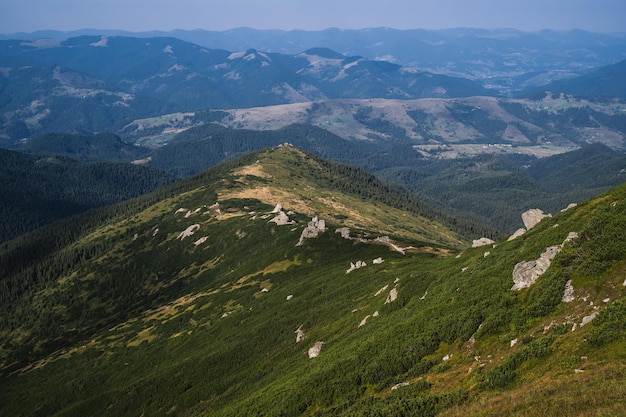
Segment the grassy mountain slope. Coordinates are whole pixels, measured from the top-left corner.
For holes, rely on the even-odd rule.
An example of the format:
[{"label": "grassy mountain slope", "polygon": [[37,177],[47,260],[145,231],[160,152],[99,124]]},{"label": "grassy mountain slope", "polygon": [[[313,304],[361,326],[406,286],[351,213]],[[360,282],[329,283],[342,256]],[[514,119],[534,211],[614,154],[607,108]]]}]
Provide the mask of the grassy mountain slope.
[{"label": "grassy mountain slope", "polygon": [[555,212],[573,202],[579,202],[626,181],[626,158],[623,153],[611,149],[599,143],[574,151],[539,159],[530,157],[493,154],[453,159],[426,158],[404,140],[393,138],[378,142],[344,139],[319,127],[301,124],[294,124],[275,130],[229,129],[213,124],[188,129],[178,135],[166,145],[153,151],[149,164],[182,177],[212,166],[225,159],[261,148],[287,142],[326,158],[361,167],[387,181],[398,185],[445,208],[441,212],[453,210],[463,217],[469,217],[504,234],[509,233],[522,226],[519,213],[532,208],[540,208],[548,212]]},{"label": "grassy mountain slope", "polygon": [[0,150],[0,177],[2,184],[0,188],[0,243],[46,224],[98,206],[114,203],[146,193],[173,182],[173,177],[165,172],[148,167],[142,167],[124,163],[95,162],[89,163],[81,163],[66,157],[50,156],[32,156],[10,151]]},{"label": "grassy mountain slope", "polygon": [[[416,415],[556,415],[623,414],[625,345],[626,189],[624,185],[543,222],[513,241],[455,252],[458,241],[445,229],[376,201],[332,189],[340,174],[327,175],[326,165],[294,148],[284,146],[229,163],[154,196],[130,216],[114,218],[86,234],[62,251],[68,254],[82,247],[94,247],[94,253],[23,296],[1,302],[12,309],[2,313],[3,389],[0,393],[0,415],[195,415],[228,416],[265,415],[351,416]],[[550,246],[562,244],[571,231],[579,235],[564,246],[547,271],[528,289],[512,291],[515,263],[536,259]],[[342,238],[335,227],[350,226],[350,236],[368,239],[390,233],[401,247],[413,246],[403,255],[387,246]],[[316,213],[327,221],[328,230],[296,247],[305,224]],[[273,205],[281,202],[296,224],[271,224]],[[573,286],[574,301],[561,302],[568,280]],[[367,266],[347,272],[351,262],[365,261]],[[598,313],[594,320],[580,328],[583,317]]]}]

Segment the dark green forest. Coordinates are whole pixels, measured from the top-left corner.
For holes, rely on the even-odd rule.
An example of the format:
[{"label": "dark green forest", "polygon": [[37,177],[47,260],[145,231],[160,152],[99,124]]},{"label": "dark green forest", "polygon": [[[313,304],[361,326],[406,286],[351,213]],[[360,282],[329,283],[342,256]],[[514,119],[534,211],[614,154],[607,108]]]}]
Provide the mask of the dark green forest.
[{"label": "dark green forest", "polygon": [[116,203],[146,193],[173,182],[174,178],[170,174],[153,168],[122,163],[100,162],[82,163],[64,156],[30,156],[11,151],[0,150],[0,194],[0,243],[54,221],[100,206]]}]

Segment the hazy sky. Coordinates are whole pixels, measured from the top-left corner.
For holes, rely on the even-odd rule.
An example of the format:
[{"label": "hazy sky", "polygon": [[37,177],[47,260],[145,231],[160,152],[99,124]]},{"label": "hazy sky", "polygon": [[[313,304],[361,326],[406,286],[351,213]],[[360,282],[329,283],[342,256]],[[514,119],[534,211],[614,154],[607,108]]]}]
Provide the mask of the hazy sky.
[{"label": "hazy sky", "polygon": [[374,27],[437,29],[459,27],[492,28],[513,28],[532,31],[546,28],[560,30],[576,28],[601,32],[626,32],[626,0],[355,0],[0,0],[0,33],[29,32],[45,29],[68,30],[87,28],[138,31],[184,29],[224,30],[244,26],[260,29],[295,29],[316,30],[335,27],[348,29]]}]

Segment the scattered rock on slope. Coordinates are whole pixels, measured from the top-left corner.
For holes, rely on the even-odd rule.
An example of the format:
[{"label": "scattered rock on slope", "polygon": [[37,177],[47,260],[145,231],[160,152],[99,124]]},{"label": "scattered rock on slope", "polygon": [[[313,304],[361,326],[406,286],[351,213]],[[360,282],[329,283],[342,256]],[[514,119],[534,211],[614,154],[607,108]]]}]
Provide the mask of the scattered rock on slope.
[{"label": "scattered rock on slope", "polygon": [[350,268],[346,271],[346,275],[347,274],[357,269],[367,266],[367,264],[363,261],[358,261],[355,263],[350,262]]},{"label": "scattered rock on slope", "polygon": [[390,292],[385,302],[385,304],[389,304],[393,302],[397,299],[398,295],[398,291],[397,287],[394,287]]},{"label": "scattered rock on slope", "polygon": [[478,240],[473,240],[472,247],[473,248],[475,248],[488,245],[495,243],[494,241],[488,238],[482,237],[484,238],[476,239]]},{"label": "scattered rock on slope", "polygon": [[538,209],[530,209],[522,214],[522,220],[527,230],[529,230],[541,221],[544,217],[551,217],[551,214],[545,214],[542,210]]},{"label": "scattered rock on slope", "polygon": [[326,232],[325,221],[320,219],[316,215],[308,224],[306,228],[303,230],[298,243],[296,246],[301,246],[303,243],[305,238],[314,238],[318,237],[320,233]]},{"label": "scattered rock on slope", "polygon": [[536,260],[520,262],[514,266],[513,277],[514,284],[511,290],[518,290],[530,287],[549,267],[553,258],[560,252],[564,244],[574,239],[578,236],[575,232],[570,232],[562,244],[548,247]]},{"label": "scattered rock on slope", "polygon": [[296,338],[296,343],[298,343],[305,339],[306,335],[305,334],[302,330],[301,328],[302,326],[299,327],[299,328],[295,330]]},{"label": "scattered rock on slope", "polygon": [[308,350],[308,354],[309,358],[313,358],[317,357],[320,353],[324,342],[320,341],[319,341],[315,343],[313,347],[312,347]]},{"label": "scattered rock on slope", "polygon": [[185,230],[178,235],[177,239],[183,240],[187,237],[188,237],[192,236],[195,232],[196,231],[200,229],[200,225],[199,224],[195,224],[190,226]]},{"label": "scattered rock on slope", "polygon": [[564,302],[568,303],[574,301],[575,298],[574,293],[574,288],[572,284],[572,280],[568,280],[568,281],[565,288],[564,294],[562,298],[562,302]]},{"label": "scattered rock on slope", "polygon": [[520,228],[514,232],[507,240],[507,241],[511,241],[523,235],[526,231],[526,229],[524,228]]}]

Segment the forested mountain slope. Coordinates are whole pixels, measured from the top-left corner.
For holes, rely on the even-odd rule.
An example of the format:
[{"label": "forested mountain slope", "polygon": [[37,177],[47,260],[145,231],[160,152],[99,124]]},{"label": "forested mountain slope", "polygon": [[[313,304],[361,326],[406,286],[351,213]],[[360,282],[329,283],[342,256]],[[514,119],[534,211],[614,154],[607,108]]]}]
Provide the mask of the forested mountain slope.
[{"label": "forested mountain slope", "polygon": [[93,208],[122,201],[154,190],[159,187],[172,183],[174,179],[170,174],[150,167],[135,166],[127,163],[117,163],[103,162],[81,163],[67,157],[51,156],[32,156],[10,151],[0,150],[0,177],[2,185],[0,189],[0,243],[54,221]]},{"label": "forested mountain slope", "polygon": [[42,39],[33,41],[0,40],[0,92],[0,138],[10,142],[38,134],[56,132],[84,132],[91,133],[121,129],[135,119],[212,108],[241,108],[336,98],[402,98],[470,96],[488,94],[488,90],[472,80],[443,74],[436,74],[357,56],[348,56],[322,48],[300,51],[296,54],[265,53],[256,50],[234,51],[207,48],[172,38],[150,38],[84,36],[63,40]]},{"label": "forested mountain slope", "polygon": [[[2,383],[0,415],[203,415],[210,416],[295,415],[316,416],[455,415],[555,415],[624,414],[625,341],[626,187],[621,186],[541,222],[520,237],[466,250],[453,232],[438,224],[386,204],[390,194],[367,185],[370,180],[349,167],[331,164],[291,147],[283,146],[243,157],[151,195],[121,205],[75,235],[69,244],[27,263],[9,263],[24,249],[23,242],[11,242],[0,254],[2,268]],[[538,262],[545,267],[535,283],[518,279]],[[529,286],[512,289],[523,281]]]}]

